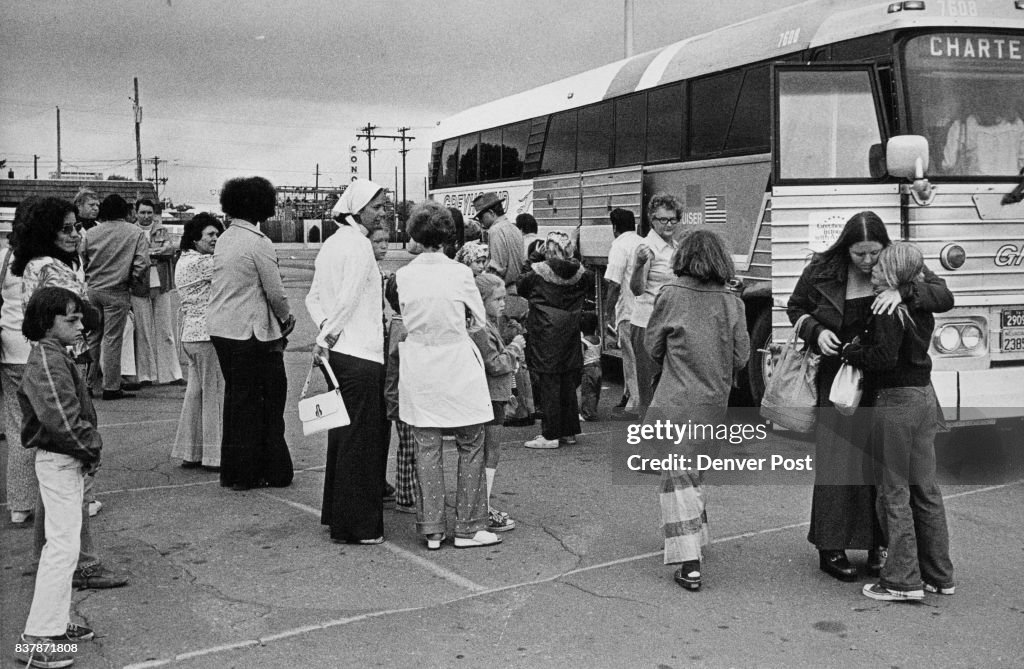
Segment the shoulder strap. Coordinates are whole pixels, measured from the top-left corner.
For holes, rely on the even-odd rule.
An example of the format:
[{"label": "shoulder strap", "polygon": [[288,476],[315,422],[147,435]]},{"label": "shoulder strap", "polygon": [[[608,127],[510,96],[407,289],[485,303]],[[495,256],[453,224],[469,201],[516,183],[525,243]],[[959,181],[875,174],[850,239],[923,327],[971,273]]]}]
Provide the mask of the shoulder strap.
[{"label": "shoulder strap", "polygon": [[[300,394],[300,400],[306,398],[314,370],[317,366],[316,361],[312,361]],[[326,358],[321,358],[321,364],[333,385],[333,388],[329,388],[329,390],[339,389],[339,384],[329,363]]]}]

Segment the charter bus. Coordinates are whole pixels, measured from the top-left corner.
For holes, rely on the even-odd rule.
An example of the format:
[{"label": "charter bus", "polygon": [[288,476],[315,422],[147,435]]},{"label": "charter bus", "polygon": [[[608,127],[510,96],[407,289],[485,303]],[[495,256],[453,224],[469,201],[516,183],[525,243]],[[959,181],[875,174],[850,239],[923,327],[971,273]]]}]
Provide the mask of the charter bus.
[{"label": "charter bus", "polygon": [[[754,350],[742,381],[757,402],[771,371],[772,347],[791,331],[784,305],[811,254],[833,243],[846,220],[857,211],[874,210],[886,221],[893,239],[911,240],[923,249],[929,267],[946,280],[957,300],[954,310],[937,316],[932,345],[933,383],[949,420],[965,424],[1024,414],[1024,207],[1021,201],[1024,142],[1024,0],[928,0],[861,3],[819,0],[780,10],[464,111],[440,123],[431,154],[429,190],[435,200],[472,214],[472,197],[487,190],[500,193],[511,216],[531,211],[542,228],[576,232],[584,262],[601,273],[613,237],[607,215],[615,206],[630,209],[644,222],[646,201],[656,192],[673,192],[685,205],[679,235],[698,225],[715,230],[726,239],[738,271]],[[602,315],[600,287],[594,297]]]}]

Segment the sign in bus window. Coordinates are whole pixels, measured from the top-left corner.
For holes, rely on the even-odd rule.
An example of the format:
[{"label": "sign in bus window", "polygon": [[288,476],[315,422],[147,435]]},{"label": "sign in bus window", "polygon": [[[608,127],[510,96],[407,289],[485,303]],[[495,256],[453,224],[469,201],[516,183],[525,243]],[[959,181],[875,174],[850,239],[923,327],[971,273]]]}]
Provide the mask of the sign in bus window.
[{"label": "sign in bus window", "polygon": [[872,156],[877,155],[882,141],[869,73],[865,71],[805,70],[778,72],[779,107],[779,156],[780,176],[784,179],[872,179]]},{"label": "sign in bus window", "polygon": [[1015,177],[1024,166],[1024,91],[1020,84],[1024,73],[1024,39],[997,33],[944,33],[916,37],[908,41],[905,47],[907,95],[910,105],[910,124],[914,133],[925,136],[929,140],[930,164],[929,174],[943,176],[989,177]]}]

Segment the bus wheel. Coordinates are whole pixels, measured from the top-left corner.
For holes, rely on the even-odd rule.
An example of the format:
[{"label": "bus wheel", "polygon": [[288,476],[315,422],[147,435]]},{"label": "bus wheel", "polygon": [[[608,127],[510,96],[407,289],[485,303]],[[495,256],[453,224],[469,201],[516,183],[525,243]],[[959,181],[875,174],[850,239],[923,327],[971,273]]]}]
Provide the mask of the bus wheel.
[{"label": "bus wheel", "polygon": [[747,375],[751,397],[755,406],[759,406],[766,386],[771,377],[772,363],[772,343],[771,308],[762,310],[757,316],[750,331],[751,354],[747,366]]}]

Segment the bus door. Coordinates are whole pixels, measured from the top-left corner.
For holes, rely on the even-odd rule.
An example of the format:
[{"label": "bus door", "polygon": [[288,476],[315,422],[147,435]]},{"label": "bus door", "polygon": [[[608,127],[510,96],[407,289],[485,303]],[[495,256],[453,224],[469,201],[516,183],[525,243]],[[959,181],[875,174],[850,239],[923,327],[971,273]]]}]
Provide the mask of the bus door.
[{"label": "bus door", "polygon": [[858,211],[873,210],[888,224],[891,238],[900,239],[900,185],[886,178],[884,156],[887,128],[876,73],[873,65],[809,64],[772,64],[772,159],[770,225],[772,285],[772,312],[759,314],[752,329],[751,389],[758,398],[771,372],[772,342],[784,342],[792,330],[786,311],[787,301],[812,254],[826,249],[835,241],[848,219]]}]

